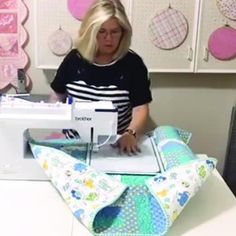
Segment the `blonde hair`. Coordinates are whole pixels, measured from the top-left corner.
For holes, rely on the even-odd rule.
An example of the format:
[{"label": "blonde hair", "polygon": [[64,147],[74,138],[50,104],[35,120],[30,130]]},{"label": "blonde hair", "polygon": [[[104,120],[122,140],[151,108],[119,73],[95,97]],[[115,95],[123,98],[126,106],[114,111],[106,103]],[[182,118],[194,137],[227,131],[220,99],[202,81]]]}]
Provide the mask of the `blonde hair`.
[{"label": "blonde hair", "polygon": [[103,23],[110,19],[110,18],[115,17],[118,21],[122,29],[122,34],[120,43],[118,48],[113,57],[114,60],[126,54],[129,49],[131,42],[132,30],[131,25],[126,14],[124,7],[119,0],[96,0],[92,5],[85,16],[82,22],[80,27],[78,40],[77,44],[77,48],[81,55],[87,60],[93,63],[98,49],[97,40],[97,35]]}]

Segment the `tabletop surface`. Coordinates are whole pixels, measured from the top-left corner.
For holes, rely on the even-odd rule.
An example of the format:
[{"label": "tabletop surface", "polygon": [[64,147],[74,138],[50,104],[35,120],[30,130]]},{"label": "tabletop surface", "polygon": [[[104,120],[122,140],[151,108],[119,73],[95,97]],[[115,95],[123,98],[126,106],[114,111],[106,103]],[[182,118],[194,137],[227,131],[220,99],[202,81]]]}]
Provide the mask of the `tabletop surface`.
[{"label": "tabletop surface", "polygon": [[[0,220],[1,224],[0,231],[0,235],[7,236],[16,236],[20,235],[25,236],[86,236],[92,235],[74,217],[67,206],[63,201],[59,194],[49,181],[14,181],[0,180]],[[236,199],[223,180],[217,171],[214,171],[204,184],[198,193],[194,196],[174,223],[166,236],[177,236],[182,235],[191,236],[208,235],[206,236],[217,235],[235,235],[236,215]]]}]

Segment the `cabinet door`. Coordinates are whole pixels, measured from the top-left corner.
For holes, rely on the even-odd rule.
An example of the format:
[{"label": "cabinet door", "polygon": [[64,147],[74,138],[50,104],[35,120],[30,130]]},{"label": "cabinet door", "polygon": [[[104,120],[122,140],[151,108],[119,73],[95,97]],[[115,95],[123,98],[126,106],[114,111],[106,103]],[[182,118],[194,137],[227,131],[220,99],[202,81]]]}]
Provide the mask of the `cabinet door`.
[{"label": "cabinet door", "polygon": [[[198,18],[199,0],[177,0],[173,1],[159,0],[132,0],[132,22],[133,30],[132,49],[138,53],[144,60],[150,72],[194,72],[194,66],[195,50]],[[185,40],[181,45],[174,49],[169,50],[163,49],[158,48],[151,42],[148,31],[148,26],[153,16],[165,10],[169,7],[169,3],[172,9],[180,11],[184,15],[187,20],[188,24],[188,32],[187,36]]]},{"label": "cabinet door", "polygon": [[199,15],[199,26],[197,44],[197,52],[196,59],[195,72],[201,72],[205,73],[209,72],[214,73],[231,73],[236,72],[236,58],[229,60],[225,61],[217,59],[210,54],[208,50],[208,41],[211,34],[217,29],[227,24],[236,29],[236,22],[228,19],[222,15],[217,6],[216,1],[208,0],[201,0]]}]

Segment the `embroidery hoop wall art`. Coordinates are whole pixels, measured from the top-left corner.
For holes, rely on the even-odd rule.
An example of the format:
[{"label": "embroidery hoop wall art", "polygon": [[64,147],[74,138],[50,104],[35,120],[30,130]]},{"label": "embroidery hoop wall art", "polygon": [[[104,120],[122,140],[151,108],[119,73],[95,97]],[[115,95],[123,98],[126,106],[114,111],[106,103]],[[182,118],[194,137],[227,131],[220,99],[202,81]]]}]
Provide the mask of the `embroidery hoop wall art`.
[{"label": "embroidery hoop wall art", "polygon": [[51,34],[49,38],[48,43],[49,47],[52,52],[53,53],[58,56],[63,56],[67,54],[71,49],[73,45],[73,42],[71,37],[70,34],[65,31],[60,27],[60,28]]},{"label": "embroidery hoop wall art", "polygon": [[223,27],[216,29],[210,36],[208,43],[208,47],[209,51],[214,58],[221,60],[230,60],[235,58],[236,56],[236,29],[233,28],[229,26],[223,26]]},{"label": "embroidery hoop wall art", "polygon": [[228,18],[232,20],[236,20],[236,1],[234,0],[217,0],[217,6],[219,10],[222,14],[223,15]]},{"label": "embroidery hoop wall art", "polygon": [[185,40],[187,36],[188,32],[188,24],[187,20],[183,14],[179,11],[170,7],[169,8],[165,10],[160,13],[157,13],[150,21],[148,28],[148,30],[151,42],[157,47],[161,49],[172,49],[176,48],[182,44]]}]

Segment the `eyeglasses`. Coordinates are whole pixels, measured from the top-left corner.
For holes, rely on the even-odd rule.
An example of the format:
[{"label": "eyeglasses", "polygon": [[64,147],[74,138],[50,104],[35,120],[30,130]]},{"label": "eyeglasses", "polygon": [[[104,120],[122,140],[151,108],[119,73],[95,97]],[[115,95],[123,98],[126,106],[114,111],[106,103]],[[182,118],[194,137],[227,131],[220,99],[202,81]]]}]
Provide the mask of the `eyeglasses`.
[{"label": "eyeglasses", "polygon": [[122,29],[117,29],[109,31],[105,30],[106,29],[102,29],[98,31],[98,36],[104,38],[106,38],[108,35],[113,38],[119,38],[122,34]]}]

